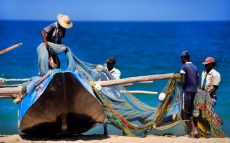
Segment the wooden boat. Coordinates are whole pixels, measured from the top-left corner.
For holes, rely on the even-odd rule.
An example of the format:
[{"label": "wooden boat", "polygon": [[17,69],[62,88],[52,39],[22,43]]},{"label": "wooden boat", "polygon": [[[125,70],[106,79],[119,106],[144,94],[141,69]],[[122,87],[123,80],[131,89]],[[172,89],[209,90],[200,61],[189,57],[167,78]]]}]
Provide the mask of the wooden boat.
[{"label": "wooden boat", "polygon": [[50,75],[50,76],[37,86],[35,90],[32,91],[25,96],[20,104],[19,113],[19,130],[24,133],[32,134],[36,134],[55,135],[65,133],[77,134],[82,133],[92,128],[98,123],[103,123],[105,116],[104,111],[102,107],[96,98],[89,82],[78,72],[72,72],[60,71]]},{"label": "wooden boat", "polygon": [[[170,78],[175,75],[169,74],[165,74],[126,78],[126,79],[102,81],[94,81],[94,85],[95,94],[93,91],[92,87],[87,79],[82,74],[77,71],[73,72],[61,71],[56,71],[43,80],[35,89],[30,92],[25,96],[20,104],[19,113],[19,130],[24,133],[40,135],[38,134],[52,135],[56,135],[64,133],[77,134],[85,132],[93,127],[98,123],[103,123],[106,116],[113,125],[124,132],[127,130],[131,131],[136,135],[144,133],[162,135],[168,134],[177,135],[187,135],[187,130],[186,121],[181,119],[180,113],[173,118],[173,114],[171,113],[162,120],[156,126],[152,126],[151,130],[141,132],[133,127],[132,120],[127,120],[127,112],[123,115],[117,111],[121,107],[125,106],[124,110],[128,111],[125,104],[119,104],[124,105],[117,108],[112,108],[113,100],[117,104],[116,99],[109,96],[113,96],[112,88],[108,90],[108,97],[107,99],[104,93],[102,101],[101,95],[99,95],[95,86],[97,84],[101,85],[102,89],[107,86],[125,84],[135,82],[145,81]],[[221,126],[211,112],[209,112],[203,109],[200,115],[202,118],[205,114],[207,121],[203,124],[198,122],[198,127],[201,135],[206,137],[213,136],[221,137],[225,134],[221,131]],[[138,104],[138,107],[142,106],[145,107],[145,105],[132,98],[132,104]],[[124,103],[128,102],[125,100],[121,100],[118,98],[119,103]],[[0,93],[5,97],[5,92],[3,89]],[[105,115],[103,108],[109,109]],[[204,99],[196,100],[203,104]],[[181,108],[178,102],[178,112]],[[200,93],[198,97],[202,97],[204,95]],[[146,110],[153,109],[147,107]],[[107,90],[103,89],[101,93]],[[130,103],[126,106],[130,107]],[[171,104],[163,104],[167,106]],[[208,129],[205,125],[209,125]],[[172,109],[172,106],[168,107]]]}]

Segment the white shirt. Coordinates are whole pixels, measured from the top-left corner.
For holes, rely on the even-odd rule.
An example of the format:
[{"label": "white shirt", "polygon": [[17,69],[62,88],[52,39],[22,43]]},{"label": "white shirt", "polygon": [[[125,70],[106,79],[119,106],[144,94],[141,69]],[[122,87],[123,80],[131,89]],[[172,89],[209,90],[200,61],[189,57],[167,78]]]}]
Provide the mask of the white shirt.
[{"label": "white shirt", "polygon": [[[203,71],[202,73],[201,88],[204,86],[205,86],[205,90],[209,92],[213,89],[213,85],[214,85],[218,86],[221,80],[221,77],[219,72],[218,72],[214,69],[212,69],[207,75],[206,71]],[[205,79],[206,77],[206,81],[205,83]]]},{"label": "white shirt", "polygon": [[108,72],[115,78],[113,79],[120,79],[121,73],[119,70],[114,67],[111,71]]}]

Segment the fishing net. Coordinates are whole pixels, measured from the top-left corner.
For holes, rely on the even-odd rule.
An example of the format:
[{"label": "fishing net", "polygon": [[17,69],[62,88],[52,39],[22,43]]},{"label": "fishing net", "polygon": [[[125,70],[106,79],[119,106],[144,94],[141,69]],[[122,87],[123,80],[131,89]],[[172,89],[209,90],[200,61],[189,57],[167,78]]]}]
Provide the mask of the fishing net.
[{"label": "fishing net", "polygon": [[[124,134],[129,135],[134,135],[136,132],[145,133],[152,130],[160,130],[164,134],[186,134],[185,130],[181,131],[184,133],[179,133],[180,131],[176,129],[172,130],[171,132],[167,132],[167,130],[176,126],[180,128],[186,128],[181,118],[181,92],[180,85],[178,81],[180,76],[176,74],[171,77],[166,85],[163,89],[162,92],[166,95],[164,100],[159,102],[158,106],[156,107],[149,106],[138,99],[133,95],[126,92],[120,92],[127,90],[121,85],[102,87],[101,91],[96,88],[95,81],[113,80],[113,78],[102,65],[91,64],[80,60],[73,54],[72,55],[71,50],[63,45],[59,45],[51,43],[49,43],[50,50],[55,54],[66,51],[67,63],[67,70],[73,72],[76,70],[80,72],[91,84],[94,90],[96,96],[98,100],[101,104],[106,112],[106,122],[110,123],[116,127],[122,130]],[[208,117],[208,121],[209,125],[215,125],[210,127],[210,135],[222,135],[221,131],[220,126],[211,120],[214,116],[211,111],[202,106],[205,100],[205,97],[199,95],[199,98],[196,98],[196,104],[202,112],[202,116],[204,119]],[[39,66],[39,70],[41,75],[45,75],[49,71],[48,62],[48,51],[43,43],[38,47]]]},{"label": "fishing net", "polygon": [[199,119],[198,126],[200,130],[200,132],[203,136],[210,137],[222,137],[224,136],[224,132],[222,131],[221,127],[223,123],[219,116],[220,115],[215,114],[213,110],[212,104],[212,100],[209,94],[210,93],[205,92],[204,90],[198,89],[197,94],[195,100],[195,105],[198,110],[200,110],[200,114]]}]

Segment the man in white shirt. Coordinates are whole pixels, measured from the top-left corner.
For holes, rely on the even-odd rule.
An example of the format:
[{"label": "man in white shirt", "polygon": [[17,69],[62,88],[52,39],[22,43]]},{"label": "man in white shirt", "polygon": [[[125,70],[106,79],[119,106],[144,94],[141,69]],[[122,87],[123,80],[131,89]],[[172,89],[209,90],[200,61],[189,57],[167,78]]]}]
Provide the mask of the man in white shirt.
[{"label": "man in white shirt", "polygon": [[216,64],[215,59],[212,57],[207,57],[205,61],[201,64],[204,64],[205,66],[205,71],[202,72],[201,86],[201,90],[202,89],[206,91],[210,94],[212,105],[212,109],[215,106],[217,98],[216,93],[217,90],[220,83],[221,79],[220,73],[213,68],[217,65]]},{"label": "man in white shirt", "polygon": [[116,59],[113,57],[108,57],[106,61],[107,65],[107,67],[108,71],[114,79],[120,79],[121,74],[120,70],[116,69],[115,67],[116,63]]}]

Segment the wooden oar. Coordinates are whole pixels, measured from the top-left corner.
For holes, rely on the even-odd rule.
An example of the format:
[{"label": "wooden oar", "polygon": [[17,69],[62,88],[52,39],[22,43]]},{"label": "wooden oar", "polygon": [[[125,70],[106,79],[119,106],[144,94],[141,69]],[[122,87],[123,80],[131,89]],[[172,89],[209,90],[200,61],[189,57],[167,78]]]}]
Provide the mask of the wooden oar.
[{"label": "wooden oar", "polygon": [[138,94],[148,94],[155,95],[159,93],[157,92],[148,91],[136,90],[128,91],[124,90],[120,90],[121,93],[125,93]]},{"label": "wooden oar", "polygon": [[22,43],[17,43],[19,44],[16,44],[7,48],[4,49],[0,51],[0,55],[5,53],[18,47],[22,45]]}]

